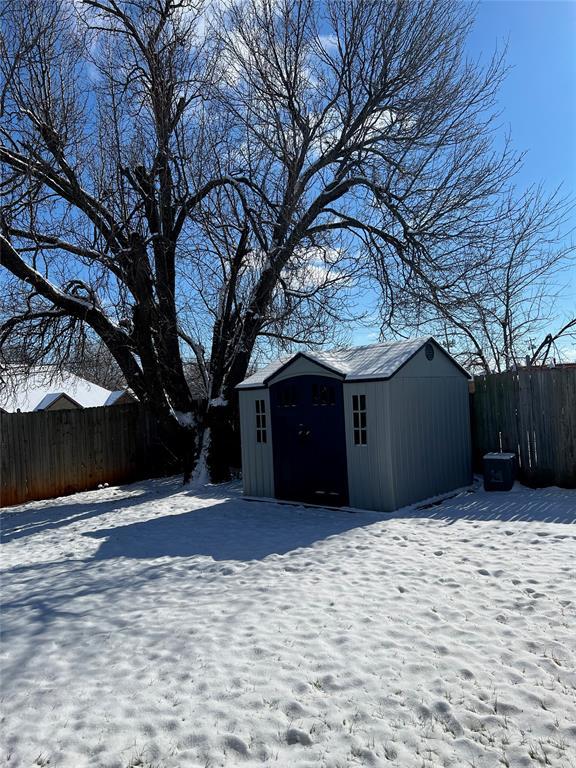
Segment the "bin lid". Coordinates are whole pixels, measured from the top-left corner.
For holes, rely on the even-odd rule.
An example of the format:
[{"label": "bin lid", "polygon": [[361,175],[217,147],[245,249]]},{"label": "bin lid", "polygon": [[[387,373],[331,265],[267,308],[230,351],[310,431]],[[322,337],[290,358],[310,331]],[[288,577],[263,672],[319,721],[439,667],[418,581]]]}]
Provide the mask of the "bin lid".
[{"label": "bin lid", "polygon": [[482,457],[485,459],[508,459],[515,458],[515,454],[507,452],[489,452]]}]

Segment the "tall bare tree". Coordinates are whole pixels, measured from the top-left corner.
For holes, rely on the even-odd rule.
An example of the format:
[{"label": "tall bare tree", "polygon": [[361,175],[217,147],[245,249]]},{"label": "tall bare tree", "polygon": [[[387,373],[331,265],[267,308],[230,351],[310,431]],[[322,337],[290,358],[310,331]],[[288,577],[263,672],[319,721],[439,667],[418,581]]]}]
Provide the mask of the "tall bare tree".
[{"label": "tall bare tree", "polygon": [[[473,6],[441,0],[245,0],[202,7],[199,0],[49,0],[38,4],[15,2],[4,7],[0,145],[4,204],[1,237],[6,303],[0,343],[27,336],[40,356],[55,355],[83,333],[101,338],[137,396],[157,409],[160,418],[196,423],[200,436],[211,425],[216,455],[233,419],[233,392],[260,346],[326,342],[340,322],[363,311],[353,298],[364,281],[377,280],[384,289],[387,312],[392,313],[403,295],[402,286],[416,280],[432,292],[446,290],[483,265],[485,258],[476,245],[506,214],[497,203],[517,167],[517,156],[494,148],[494,99],[505,69],[500,55],[485,69],[466,59],[463,46],[473,19]],[[197,415],[182,361],[191,353],[206,394],[207,407]]]},{"label": "tall bare tree", "polygon": [[528,363],[532,365],[546,363],[554,347],[574,337],[576,330],[576,316],[567,314],[563,321],[557,304],[566,296],[562,281],[573,261],[576,248],[572,243],[566,225],[574,208],[571,199],[561,196],[559,190],[547,196],[541,187],[526,190],[518,199],[512,192],[502,200],[495,224],[475,246],[478,266],[456,283],[431,289],[416,278],[402,284],[403,294],[396,306],[395,322],[403,328],[432,330],[468,368],[485,373],[506,371]]},{"label": "tall bare tree", "polygon": [[197,35],[200,5],[176,1],[128,3],[88,1],[77,10],[71,3],[57,1],[37,4],[15,3],[5,9],[1,159],[5,168],[2,263],[18,281],[11,294],[20,298],[17,309],[2,327],[3,339],[23,328],[41,329],[36,353],[41,355],[54,348],[56,338],[93,332],[106,344],[136,396],[152,405],[162,418],[192,413],[193,403],[184,375],[180,349],[176,296],[176,255],[190,211],[216,186],[234,182],[226,178],[202,178],[202,162],[191,163],[203,125],[194,112],[208,73],[206,45]]}]

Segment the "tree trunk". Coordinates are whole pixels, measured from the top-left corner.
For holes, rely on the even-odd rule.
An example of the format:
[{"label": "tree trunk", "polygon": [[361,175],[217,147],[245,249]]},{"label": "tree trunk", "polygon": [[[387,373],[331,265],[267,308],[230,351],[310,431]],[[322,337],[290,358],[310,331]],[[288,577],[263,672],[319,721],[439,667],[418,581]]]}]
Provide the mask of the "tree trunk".
[{"label": "tree trunk", "polygon": [[224,365],[225,354],[216,358],[223,361],[221,367],[211,369],[211,395],[198,418],[198,427],[197,444],[199,448],[196,458],[196,467],[194,471],[194,479],[200,483],[201,476],[208,476],[211,481],[216,483],[229,481],[241,469],[240,431],[239,418],[238,394],[235,388],[246,376],[254,343],[248,345],[235,355],[232,361],[228,360],[228,366]]},{"label": "tree trunk", "polygon": [[180,424],[171,414],[153,409],[158,435],[158,455],[153,458],[159,462],[159,474],[182,474],[184,484],[191,479],[195,464],[195,460],[198,452],[197,446],[199,433],[197,420],[187,425]]}]

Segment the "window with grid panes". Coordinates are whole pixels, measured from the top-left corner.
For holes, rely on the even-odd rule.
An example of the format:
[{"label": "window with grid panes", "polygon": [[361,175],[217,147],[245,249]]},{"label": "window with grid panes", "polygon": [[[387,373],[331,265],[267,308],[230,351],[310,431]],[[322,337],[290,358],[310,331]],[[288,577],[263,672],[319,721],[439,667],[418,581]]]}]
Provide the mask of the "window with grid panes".
[{"label": "window with grid panes", "polygon": [[266,422],[265,401],[261,399],[255,401],[256,415],[256,439],[257,443],[267,443],[267,429]]},{"label": "window with grid panes", "polygon": [[354,445],[367,445],[367,432],[366,409],[366,395],[352,395],[353,429],[353,433]]}]

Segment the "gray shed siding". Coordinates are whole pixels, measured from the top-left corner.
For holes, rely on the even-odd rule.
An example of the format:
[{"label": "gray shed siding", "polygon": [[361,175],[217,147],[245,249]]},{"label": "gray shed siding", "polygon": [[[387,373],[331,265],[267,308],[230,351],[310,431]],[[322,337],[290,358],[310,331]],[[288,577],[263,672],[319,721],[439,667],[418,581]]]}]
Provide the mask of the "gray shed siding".
[{"label": "gray shed siding", "polygon": [[[378,382],[344,382],[344,390],[348,475],[351,506],[384,511],[389,511],[470,484],[472,479],[468,391],[468,381],[461,371],[437,348],[433,360],[429,362],[422,348],[392,379]],[[367,446],[355,446],[353,440],[352,398],[353,394],[365,394],[367,399]]]},{"label": "gray shed siding", "polygon": [[[244,493],[251,496],[274,497],[274,481],[270,401],[268,389],[262,388],[251,390],[239,390],[240,419],[242,460],[242,470]],[[256,439],[256,408],[255,403],[258,398],[265,401],[267,432],[267,443],[258,443]]]},{"label": "gray shed siding", "polygon": [[394,507],[396,508],[470,484],[472,479],[468,391],[468,381],[459,373],[456,377],[397,377],[389,381],[390,411],[391,469],[394,489]]},{"label": "gray shed siding", "polygon": [[[388,382],[345,382],[343,388],[346,431],[346,446],[350,505],[359,508],[388,511],[394,508],[389,432],[389,411]],[[365,395],[367,414],[367,445],[355,445],[353,438],[353,420],[352,399],[354,395]]]},{"label": "gray shed siding", "polygon": [[395,375],[393,378],[449,378],[467,381],[463,373],[449,358],[441,349],[435,347],[435,354],[431,361],[427,359],[424,348],[420,349]]}]

